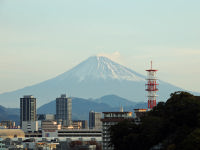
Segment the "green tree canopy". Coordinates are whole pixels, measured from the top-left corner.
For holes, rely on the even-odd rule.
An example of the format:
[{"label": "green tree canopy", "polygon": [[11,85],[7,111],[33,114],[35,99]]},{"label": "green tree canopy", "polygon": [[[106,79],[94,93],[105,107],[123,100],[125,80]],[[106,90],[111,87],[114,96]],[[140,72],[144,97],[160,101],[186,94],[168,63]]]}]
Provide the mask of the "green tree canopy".
[{"label": "green tree canopy", "polygon": [[143,117],[141,119],[141,124],[135,124],[134,121],[130,121],[126,120],[115,125],[110,128],[111,140],[110,144],[114,146],[116,150],[124,150],[122,149],[130,150],[134,149],[135,150],[148,150],[156,148],[161,149],[173,150],[177,150],[184,149],[182,150],[200,149],[200,97],[191,94],[186,92],[176,92],[171,94],[170,98],[165,102],[159,102],[156,107],[155,107],[150,111]]}]

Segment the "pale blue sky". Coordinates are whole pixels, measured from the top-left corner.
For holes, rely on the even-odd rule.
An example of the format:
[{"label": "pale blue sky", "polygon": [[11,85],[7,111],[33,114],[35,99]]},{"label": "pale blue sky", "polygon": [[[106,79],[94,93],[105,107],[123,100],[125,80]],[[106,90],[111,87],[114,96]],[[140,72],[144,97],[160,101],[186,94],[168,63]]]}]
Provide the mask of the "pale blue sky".
[{"label": "pale blue sky", "polygon": [[[62,73],[76,65],[90,56],[97,54],[102,53],[111,57],[118,62],[140,73],[145,74],[145,69],[148,69],[150,60],[153,60],[155,68],[159,69],[158,75],[160,79],[189,90],[200,91],[199,84],[200,71],[199,67],[200,63],[200,0],[194,0],[122,0],[61,0],[57,1],[49,0],[0,0],[0,93],[10,91],[41,82]],[[118,55],[113,55],[116,51]]]}]

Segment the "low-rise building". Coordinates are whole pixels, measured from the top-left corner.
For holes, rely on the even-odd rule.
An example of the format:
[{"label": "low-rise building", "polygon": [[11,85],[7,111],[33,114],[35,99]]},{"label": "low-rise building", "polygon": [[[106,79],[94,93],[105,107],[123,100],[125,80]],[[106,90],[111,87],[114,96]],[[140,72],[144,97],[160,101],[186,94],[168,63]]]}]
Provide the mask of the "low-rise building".
[{"label": "low-rise building", "polygon": [[62,129],[61,128],[61,126],[59,123],[58,125],[56,121],[47,120],[43,120],[45,121],[42,121],[42,137],[58,137],[58,130]]},{"label": "low-rise building", "polygon": [[134,109],[134,113],[135,113],[134,119],[136,124],[140,123],[140,118],[144,116],[145,116],[145,115],[148,110],[146,109],[141,108],[139,109]]},{"label": "low-rise building", "polygon": [[15,126],[15,122],[11,120],[2,120],[0,124],[2,126],[4,126],[9,129],[16,128]]},{"label": "low-rise building", "polygon": [[0,138],[4,139],[7,138],[24,138],[25,136],[25,132],[24,134],[23,130],[19,129],[0,129]]},{"label": "low-rise building", "polygon": [[58,131],[58,137],[62,137],[71,138],[75,137],[78,138],[86,138],[84,137],[91,138],[97,138],[95,137],[101,138],[102,134],[102,131],[100,130],[91,130],[87,129],[71,130],[62,130],[64,129]]},{"label": "low-rise building", "polygon": [[25,132],[34,132],[38,131],[38,121],[22,121],[22,130]]},{"label": "low-rise building", "polygon": [[113,150],[113,147],[110,147],[108,146],[110,141],[110,135],[109,130],[110,126],[114,125],[126,119],[133,119],[132,116],[132,112],[103,112],[104,117],[105,118],[101,119],[102,123],[102,130],[103,128],[102,136],[103,150]]},{"label": "low-rise building", "polygon": [[4,139],[0,138],[0,150],[6,150],[6,147],[4,143],[3,144],[3,140]]},{"label": "low-rise building", "polygon": [[82,122],[80,121],[72,121],[72,125],[73,129],[82,129]]}]

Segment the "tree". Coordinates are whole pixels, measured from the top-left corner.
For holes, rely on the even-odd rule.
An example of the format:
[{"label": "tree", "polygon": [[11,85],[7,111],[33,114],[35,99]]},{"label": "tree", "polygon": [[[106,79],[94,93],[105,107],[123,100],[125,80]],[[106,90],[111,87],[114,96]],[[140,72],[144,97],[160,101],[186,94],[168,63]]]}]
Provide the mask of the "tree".
[{"label": "tree", "polygon": [[180,148],[183,150],[200,150],[200,128],[198,128],[196,129],[189,134],[180,145]]},{"label": "tree", "polygon": [[180,91],[171,94],[170,98],[165,102],[167,103],[161,102],[144,116],[141,119],[141,123],[137,125],[132,121],[126,121],[120,122],[119,124],[115,125],[110,128],[111,138],[110,144],[114,146],[115,150],[131,149],[138,150],[148,150],[154,147],[160,147],[160,149],[176,150],[183,149],[200,149],[199,144],[200,146],[200,97],[191,94],[186,92],[180,92]]}]

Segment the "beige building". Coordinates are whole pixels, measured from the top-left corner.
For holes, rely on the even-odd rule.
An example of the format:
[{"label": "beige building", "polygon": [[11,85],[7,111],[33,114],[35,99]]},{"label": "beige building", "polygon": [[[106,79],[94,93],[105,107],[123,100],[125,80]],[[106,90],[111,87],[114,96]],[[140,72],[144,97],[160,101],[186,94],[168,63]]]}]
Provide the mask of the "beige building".
[{"label": "beige building", "polygon": [[56,121],[47,120],[43,120],[45,121],[42,121],[42,137],[58,137],[58,130],[62,129],[61,128],[61,125],[58,125]]},{"label": "beige building", "polygon": [[0,129],[0,138],[4,139],[7,138],[24,138],[25,136],[25,132],[24,134],[23,130],[19,129]]}]

